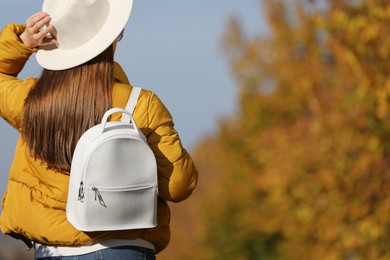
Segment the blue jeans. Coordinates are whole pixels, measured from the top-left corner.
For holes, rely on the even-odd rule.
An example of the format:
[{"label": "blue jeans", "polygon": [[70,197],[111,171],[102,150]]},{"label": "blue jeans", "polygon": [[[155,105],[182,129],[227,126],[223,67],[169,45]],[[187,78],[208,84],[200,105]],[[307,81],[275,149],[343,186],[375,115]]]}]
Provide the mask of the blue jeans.
[{"label": "blue jeans", "polygon": [[42,258],[38,258],[38,260],[155,260],[156,258],[153,250],[147,248],[131,246],[124,246],[120,247],[109,248],[86,254],[82,255],[74,256],[50,257]]}]

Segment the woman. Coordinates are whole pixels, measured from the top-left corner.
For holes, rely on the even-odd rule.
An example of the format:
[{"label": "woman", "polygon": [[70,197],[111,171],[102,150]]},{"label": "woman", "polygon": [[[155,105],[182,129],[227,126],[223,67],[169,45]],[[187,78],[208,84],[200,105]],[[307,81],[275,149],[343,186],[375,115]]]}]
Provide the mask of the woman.
[{"label": "woman", "polygon": [[[22,240],[35,248],[35,259],[76,259],[133,259],[140,256],[155,260],[155,254],[166,248],[170,238],[169,224],[170,214],[167,201],[180,202],[191,194],[197,183],[197,171],[190,156],[182,146],[169,112],[156,95],[150,91],[142,90],[133,115],[138,126],[145,136],[157,160],[159,193],[157,216],[158,225],[152,229],[97,232],[83,232],[76,229],[67,221],[65,212],[69,179],[69,171],[75,146],[79,138],[86,130],[100,122],[104,113],[111,107],[125,107],[132,89],[121,67],[113,61],[117,38],[121,38],[124,27],[130,15],[133,0],[72,0],[66,1],[44,0],[43,12],[36,13],[27,19],[26,25],[8,24],[0,34],[0,116],[21,133],[17,145],[6,192],[3,198],[0,226],[3,233]],[[21,80],[16,77],[32,53],[37,52],[37,61],[44,69],[40,79],[29,78]],[[119,120],[119,115],[114,115],[111,120]]]}]

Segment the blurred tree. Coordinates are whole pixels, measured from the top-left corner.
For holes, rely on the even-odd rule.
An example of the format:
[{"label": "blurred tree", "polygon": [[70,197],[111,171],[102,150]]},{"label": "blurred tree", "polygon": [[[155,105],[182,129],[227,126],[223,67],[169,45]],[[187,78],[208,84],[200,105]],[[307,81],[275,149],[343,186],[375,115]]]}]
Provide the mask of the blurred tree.
[{"label": "blurred tree", "polygon": [[390,231],[390,115],[389,111],[390,89],[390,2],[386,0],[349,1],[345,0],[312,1],[304,0],[286,3],[282,0],[264,1],[262,5],[266,11],[270,28],[270,35],[249,38],[244,35],[238,22],[232,19],[229,24],[224,43],[238,87],[239,97],[239,109],[237,115],[222,122],[216,136],[208,139],[199,145],[195,158],[201,170],[201,179],[214,176],[208,184],[209,188],[200,205],[205,226],[203,234],[204,244],[192,247],[206,249],[190,252],[194,259],[258,259],[390,259]]},{"label": "blurred tree", "polygon": [[[390,0],[316,0],[274,1],[261,0],[269,23],[270,35],[245,36],[240,25],[234,18],[230,22],[223,42],[238,88],[238,110],[236,115],[222,121],[216,135],[205,139],[199,144],[194,157],[200,172],[199,188],[184,206],[173,206],[175,246],[159,255],[159,259],[383,259],[390,259],[390,169],[390,115],[389,111],[390,89]],[[10,259],[5,249],[6,243],[1,242],[0,259]]]}]

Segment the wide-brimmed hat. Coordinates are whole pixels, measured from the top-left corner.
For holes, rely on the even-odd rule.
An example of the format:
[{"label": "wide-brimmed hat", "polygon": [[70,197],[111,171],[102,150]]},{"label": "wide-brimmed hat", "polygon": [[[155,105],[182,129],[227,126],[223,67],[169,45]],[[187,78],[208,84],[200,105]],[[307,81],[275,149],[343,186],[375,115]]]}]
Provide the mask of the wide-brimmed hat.
[{"label": "wide-brimmed hat", "polygon": [[133,3],[133,0],[44,0],[42,10],[48,13],[52,19],[50,23],[55,27],[55,32],[53,36],[57,39],[57,43],[40,48],[37,53],[36,57],[39,64],[43,67],[50,70],[62,70],[74,67],[82,64],[92,59],[101,53],[113,43],[125,26],[130,16]]}]

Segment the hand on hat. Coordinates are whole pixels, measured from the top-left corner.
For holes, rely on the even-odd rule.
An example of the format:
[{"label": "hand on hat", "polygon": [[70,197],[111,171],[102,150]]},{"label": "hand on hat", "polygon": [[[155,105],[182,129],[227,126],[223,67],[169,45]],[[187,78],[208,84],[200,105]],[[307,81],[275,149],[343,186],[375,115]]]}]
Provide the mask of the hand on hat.
[{"label": "hand on hat", "polygon": [[49,24],[51,18],[47,13],[43,12],[38,12],[29,17],[26,22],[26,29],[20,36],[20,38],[26,47],[33,48],[50,44],[55,43],[56,39],[48,37],[48,34],[54,31],[54,26]]}]

